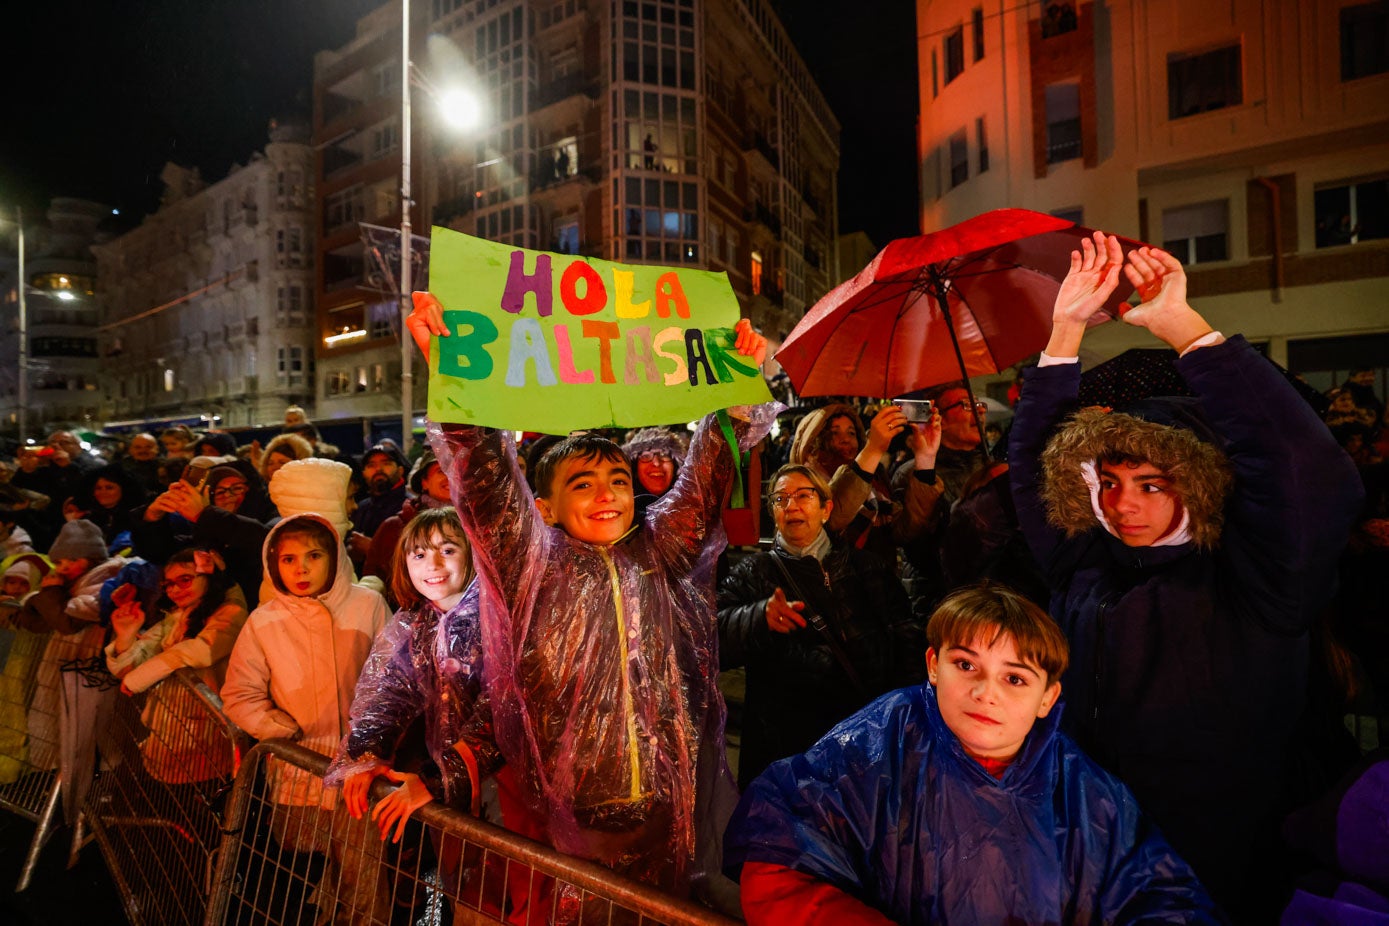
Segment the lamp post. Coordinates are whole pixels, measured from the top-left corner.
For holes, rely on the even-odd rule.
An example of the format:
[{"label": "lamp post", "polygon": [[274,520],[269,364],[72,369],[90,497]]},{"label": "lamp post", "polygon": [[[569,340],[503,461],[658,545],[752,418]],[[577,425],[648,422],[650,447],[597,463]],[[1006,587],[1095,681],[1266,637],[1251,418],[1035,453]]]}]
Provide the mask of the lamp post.
[{"label": "lamp post", "polygon": [[412,347],[406,324],[411,308],[412,274],[411,179],[411,102],[410,91],[411,73],[410,50],[410,0],[402,0],[401,145],[401,258],[400,281],[401,288],[400,327],[402,382],[402,450],[408,455],[413,443],[413,396]]},{"label": "lamp post", "polygon": [[18,387],[17,391],[18,403],[17,418],[19,447],[25,446],[27,426],[28,376],[27,304],[26,300],[27,280],[25,252],[25,239],[22,210],[19,206],[15,208],[15,222],[18,234],[17,260],[18,328]]}]

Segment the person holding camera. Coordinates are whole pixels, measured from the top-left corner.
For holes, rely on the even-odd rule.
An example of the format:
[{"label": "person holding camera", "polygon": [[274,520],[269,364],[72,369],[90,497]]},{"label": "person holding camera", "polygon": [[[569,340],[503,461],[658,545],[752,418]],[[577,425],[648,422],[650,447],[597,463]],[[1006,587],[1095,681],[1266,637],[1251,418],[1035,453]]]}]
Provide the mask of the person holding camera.
[{"label": "person holding camera", "polygon": [[[897,549],[927,529],[941,495],[935,475],[936,459],[942,440],[942,417],[924,403],[883,404],[865,429],[856,411],[846,404],[832,404],[809,413],[797,427],[789,462],[804,465],[828,483],[834,504],[826,529],[844,542],[877,555],[896,575]],[[915,474],[893,487],[888,450],[895,436],[906,433],[906,445],[913,457],[901,467]],[[911,408],[918,420],[910,420],[903,408]]]},{"label": "person holding camera", "polygon": [[721,582],[718,597],[721,669],[746,667],[746,693],[738,769],[739,787],[746,787],[771,761],[805,751],[833,726],[885,692],[923,680],[925,641],[923,627],[912,619],[906,593],[887,564],[878,557],[832,536],[825,530],[835,508],[829,485],[820,474],[805,465],[787,464],[773,474],[769,504],[776,526],[775,547],[742,559]]}]

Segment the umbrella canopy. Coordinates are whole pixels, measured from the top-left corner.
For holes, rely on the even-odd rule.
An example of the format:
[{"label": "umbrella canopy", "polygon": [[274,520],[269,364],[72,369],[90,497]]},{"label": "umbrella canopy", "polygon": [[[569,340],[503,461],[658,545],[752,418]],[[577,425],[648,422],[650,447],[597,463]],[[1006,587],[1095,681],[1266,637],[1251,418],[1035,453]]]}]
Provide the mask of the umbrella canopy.
[{"label": "umbrella canopy", "polygon": [[1194,395],[1174,365],[1177,355],[1175,350],[1161,348],[1132,348],[1082,373],[1078,399],[1082,406],[1100,406],[1122,409],[1138,401],[1156,396],[1190,396]]},{"label": "umbrella canopy", "polygon": [[[994,210],[938,232],[890,242],[863,271],[825,296],[808,312],[775,355],[802,396],[841,395],[887,397],[977,375],[998,372],[1044,348],[1050,334],[1052,306],[1074,252],[1092,230],[1052,216],[1020,209]],[[1133,288],[1121,274],[1120,283],[1092,325],[1116,316]],[[1125,253],[1142,243],[1120,238]]]},{"label": "umbrella canopy", "polygon": [[[1160,348],[1131,348],[1083,372],[1079,388],[1078,401],[1081,406],[1103,406],[1120,410],[1146,399],[1159,396],[1195,396],[1175,366],[1178,356],[1175,350]],[[1284,376],[1299,394],[1319,416],[1325,411],[1326,400],[1319,392],[1270,358],[1270,363]]]}]

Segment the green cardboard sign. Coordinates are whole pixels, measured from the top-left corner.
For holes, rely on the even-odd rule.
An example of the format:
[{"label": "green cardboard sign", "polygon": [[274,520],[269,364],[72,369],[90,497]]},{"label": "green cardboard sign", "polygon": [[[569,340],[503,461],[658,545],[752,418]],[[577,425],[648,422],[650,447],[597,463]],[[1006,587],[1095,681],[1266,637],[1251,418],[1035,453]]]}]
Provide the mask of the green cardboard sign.
[{"label": "green cardboard sign", "polygon": [[431,339],[428,415],[435,421],[564,434],[574,429],[614,426],[629,427],[695,419],[720,408],[771,401],[766,382],[753,359],[738,354],[733,346],[740,307],[725,275],[691,268],[633,265],[518,248],[435,227],[431,238],[430,289],[443,306],[450,337]]}]

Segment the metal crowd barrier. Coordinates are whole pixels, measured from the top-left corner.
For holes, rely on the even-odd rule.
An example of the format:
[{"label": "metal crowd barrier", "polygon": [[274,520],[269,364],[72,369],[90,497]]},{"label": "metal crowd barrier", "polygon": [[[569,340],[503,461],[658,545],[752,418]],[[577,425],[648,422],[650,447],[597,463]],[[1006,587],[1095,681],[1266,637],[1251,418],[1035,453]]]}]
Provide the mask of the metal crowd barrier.
[{"label": "metal crowd barrier", "polygon": [[251,741],[222,715],[220,699],[190,670],[181,670],[140,696],[117,695],[108,751],[85,805],[85,818],[99,843],[105,862],[119,888],[132,924],[189,924],[203,921],[216,856],[223,837],[223,811],[235,780],[236,766]]},{"label": "metal crowd barrier", "polygon": [[[220,699],[192,671],[182,670],[145,693],[131,697],[106,689],[97,740],[102,748],[96,775],[73,833],[72,860],[82,845],[84,825],[91,829],[133,924],[403,924],[434,926],[494,923],[630,926],[727,926],[734,921],[461,813],[433,803],[416,811],[400,843],[383,843],[374,824],[349,818],[339,799],[333,812],[285,806],[285,781],[296,778],[298,791],[317,792],[329,760],[288,741],[253,743],[222,715]],[[63,711],[48,712],[42,663],[52,635],[17,631],[0,661],[0,806],[39,823],[18,890],[23,890],[55,820],[61,784],[56,768]],[[379,801],[392,787],[379,779],[371,796]]]},{"label": "metal crowd barrier", "polygon": [[[276,763],[322,777],[329,760],[288,741],[268,741],[253,748],[242,765],[232,797],[205,924],[386,923],[435,924],[567,924],[721,926],[735,922],[702,907],[617,876],[597,864],[577,859],[433,802],[417,811],[401,843],[384,845],[370,821],[351,821],[339,801],[338,810],[288,813],[273,798],[283,794],[281,772],[266,773],[266,765]],[[391,789],[379,779],[371,795],[377,800]]]},{"label": "metal crowd barrier", "polygon": [[[51,632],[35,632],[16,627],[9,620],[15,609],[7,607],[0,621],[0,807],[37,824],[16,889],[21,892],[28,887],[39,856],[56,826],[63,781],[59,768],[62,747],[61,724],[63,698],[61,665],[68,660],[90,655],[85,634],[62,635]],[[85,841],[81,817],[77,818],[69,857],[73,861]]]}]

